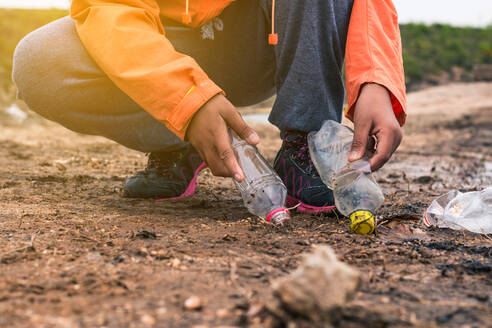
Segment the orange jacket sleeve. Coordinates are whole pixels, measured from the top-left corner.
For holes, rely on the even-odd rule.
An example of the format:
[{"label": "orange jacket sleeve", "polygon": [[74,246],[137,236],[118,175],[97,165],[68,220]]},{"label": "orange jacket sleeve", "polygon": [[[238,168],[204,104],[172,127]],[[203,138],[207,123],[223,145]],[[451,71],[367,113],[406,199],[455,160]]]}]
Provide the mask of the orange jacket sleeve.
[{"label": "orange jacket sleeve", "polygon": [[206,74],[192,58],[183,54],[176,52],[169,40],[165,36],[165,32],[159,17],[160,9],[155,0],[73,0],[70,11],[72,17],[75,21],[78,34],[85,48],[99,66],[118,87],[155,118],[163,123],[179,137],[183,139],[192,116],[200,107],[216,94],[223,92]]},{"label": "orange jacket sleeve", "polygon": [[346,78],[348,105],[346,116],[353,120],[353,111],[360,92],[361,86],[365,83],[377,83],[387,88],[390,92],[394,113],[400,125],[404,124],[406,117],[406,101],[405,84],[402,55],[401,39],[396,10],[391,0],[354,0],[350,21],[346,49]]}]

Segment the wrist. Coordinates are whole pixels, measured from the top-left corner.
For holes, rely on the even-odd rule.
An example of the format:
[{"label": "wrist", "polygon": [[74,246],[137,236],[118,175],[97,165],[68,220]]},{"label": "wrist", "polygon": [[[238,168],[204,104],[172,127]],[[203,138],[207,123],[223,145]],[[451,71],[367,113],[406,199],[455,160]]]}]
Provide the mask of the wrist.
[{"label": "wrist", "polygon": [[382,99],[387,98],[389,102],[390,100],[390,94],[391,94],[388,89],[384,86],[380,84],[372,82],[368,83],[365,83],[361,88],[361,94],[363,93],[367,93],[374,97],[379,97]]},{"label": "wrist", "polygon": [[387,88],[377,83],[366,83],[361,87],[361,91],[358,99],[354,107],[354,115],[355,117],[359,116],[362,112],[369,114],[374,115],[378,113],[384,113],[388,115],[393,112],[391,101],[391,95]]}]

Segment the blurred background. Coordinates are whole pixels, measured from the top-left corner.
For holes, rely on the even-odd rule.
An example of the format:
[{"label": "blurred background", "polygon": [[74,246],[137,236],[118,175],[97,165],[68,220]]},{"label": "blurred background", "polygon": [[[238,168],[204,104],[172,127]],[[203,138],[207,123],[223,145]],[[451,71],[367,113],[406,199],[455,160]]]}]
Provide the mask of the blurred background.
[{"label": "blurred background", "polygon": [[[419,90],[427,87],[455,82],[487,81],[492,79],[492,56],[492,0],[469,0],[465,2],[460,0],[393,0],[399,13],[403,43],[407,87],[409,91]],[[69,0],[0,0],[0,111],[15,101],[15,88],[11,81],[12,55],[16,45],[22,37],[31,31],[53,20],[68,14]]]}]

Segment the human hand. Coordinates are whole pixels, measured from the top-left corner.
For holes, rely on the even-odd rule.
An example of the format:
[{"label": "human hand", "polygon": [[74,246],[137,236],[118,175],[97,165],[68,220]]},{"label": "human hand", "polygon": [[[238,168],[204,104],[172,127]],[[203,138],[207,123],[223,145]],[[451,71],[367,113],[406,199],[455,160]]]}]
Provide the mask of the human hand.
[{"label": "human hand", "polygon": [[252,145],[258,144],[260,140],[259,137],[253,129],[247,125],[232,103],[224,96],[220,94],[213,97],[194,114],[186,133],[186,139],[194,146],[211,170],[213,174],[217,176],[232,177],[239,182],[243,181],[244,175],[241,168],[238,163],[231,146],[228,131],[228,127],[235,131],[240,137]]},{"label": "human hand", "polygon": [[[351,149],[348,158],[351,163],[362,158],[364,154],[369,153],[371,170],[375,171],[382,167],[390,158],[401,142],[403,134],[400,126],[394,114],[388,90],[381,85],[372,83],[373,84],[365,84],[362,88],[354,110],[354,137]],[[374,136],[377,142],[374,150]]]}]

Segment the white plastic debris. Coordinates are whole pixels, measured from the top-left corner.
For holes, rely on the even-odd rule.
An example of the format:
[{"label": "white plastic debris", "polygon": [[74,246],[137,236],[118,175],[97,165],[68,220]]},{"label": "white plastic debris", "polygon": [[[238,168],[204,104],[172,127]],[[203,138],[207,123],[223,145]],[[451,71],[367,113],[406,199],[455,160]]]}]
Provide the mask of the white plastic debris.
[{"label": "white plastic debris", "polygon": [[424,213],[423,221],[426,226],[436,226],[442,228],[450,228],[456,230],[460,230],[465,229],[476,233],[487,234],[492,233],[492,186],[480,191],[468,192],[464,193],[454,190],[434,200]]},{"label": "white plastic debris", "polygon": [[462,228],[458,226],[451,227],[449,223],[443,220],[444,210],[448,203],[458,195],[461,194],[458,190],[453,190],[433,200],[429,207],[425,210],[423,217],[423,222],[427,227],[434,226],[441,228],[452,228],[456,230],[460,230]]},{"label": "white plastic debris", "polygon": [[484,163],[485,169],[485,176],[492,180],[492,162],[486,162]]},{"label": "white plastic debris", "polygon": [[27,119],[28,115],[17,106],[18,105],[13,104],[5,110],[5,113],[9,115],[16,123],[20,124],[24,122]]}]

